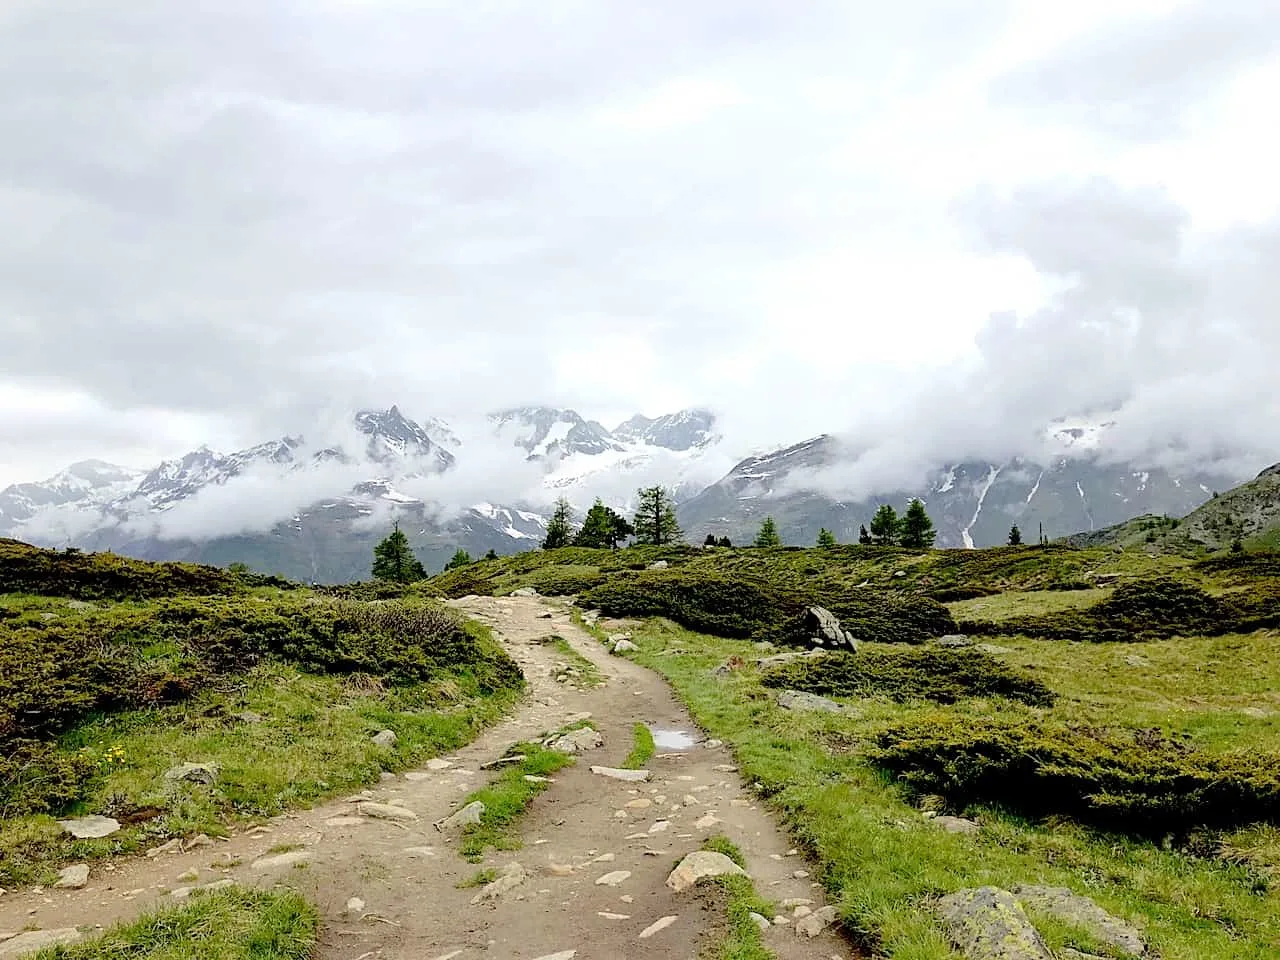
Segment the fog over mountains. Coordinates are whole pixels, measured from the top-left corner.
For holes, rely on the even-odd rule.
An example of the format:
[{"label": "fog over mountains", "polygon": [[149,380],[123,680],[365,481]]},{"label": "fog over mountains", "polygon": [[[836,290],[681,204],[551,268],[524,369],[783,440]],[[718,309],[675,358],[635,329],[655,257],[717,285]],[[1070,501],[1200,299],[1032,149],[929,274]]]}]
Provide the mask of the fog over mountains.
[{"label": "fog over mountains", "polygon": [[1035,456],[962,460],[923,472],[911,483],[857,489],[864,451],[830,434],[759,452],[728,449],[712,411],[694,408],[655,418],[636,415],[611,428],[566,409],[531,406],[498,411],[475,423],[455,425],[438,418],[415,419],[393,406],[385,410],[362,410],[318,436],[290,435],[225,455],[203,446],[146,470],[84,460],[43,481],[15,484],[0,492],[0,534],[45,545],[114,550],[148,559],[187,559],[218,563],[243,560],[256,568],[305,579],[344,580],[366,576],[372,544],[396,521],[405,528],[427,567],[438,567],[455,551],[510,553],[538,546],[552,500],[563,495],[581,512],[598,496],[623,511],[632,508],[636,488],[657,483],[674,490],[686,536],[696,544],[708,533],[748,543],[766,514],[775,516],[785,542],[808,545],[823,526],[852,541],[881,501],[903,506],[916,495],[925,501],[938,527],[940,546],[969,547],[1003,543],[1011,524],[1019,523],[1030,539],[1043,527],[1050,537],[1099,528],[1145,513],[1183,515],[1237,478],[1216,470],[1170,470],[1108,457],[1109,421],[1060,421],[1045,429]]}]

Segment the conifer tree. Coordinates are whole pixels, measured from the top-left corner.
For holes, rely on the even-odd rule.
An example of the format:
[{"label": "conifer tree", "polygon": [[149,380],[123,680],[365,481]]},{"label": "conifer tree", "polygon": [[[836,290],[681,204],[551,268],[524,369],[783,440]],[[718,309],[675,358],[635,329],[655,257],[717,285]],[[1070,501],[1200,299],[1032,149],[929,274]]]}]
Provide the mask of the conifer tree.
[{"label": "conifer tree", "polygon": [[402,583],[425,579],[426,571],[411,550],[407,536],[398,528],[398,521],[394,524],[393,532],[375,546],[372,574],[375,578]]},{"label": "conifer tree", "polygon": [[783,545],[777,529],[776,524],[772,516],[767,516],[763,522],[760,530],[754,542],[754,546],[759,547],[777,547]]},{"label": "conifer tree", "polygon": [[714,534],[708,533],[704,541],[703,547],[714,547],[718,546],[718,541]]},{"label": "conifer tree", "polygon": [[445,571],[467,566],[474,562],[470,555],[465,549],[459,548],[458,549],[448,563],[444,567]]},{"label": "conifer tree", "polygon": [[904,547],[912,549],[924,549],[933,547],[936,537],[934,526],[925,509],[923,502],[918,499],[913,499],[900,523],[899,530],[899,543]]},{"label": "conifer tree", "polygon": [[542,543],[542,549],[553,549],[568,546],[573,542],[574,536],[572,509],[566,498],[560,497],[556,502],[555,508],[552,517],[548,523],[546,535]]},{"label": "conifer tree", "polygon": [[495,550],[491,548],[488,550],[483,559],[486,560],[495,560],[499,558]]},{"label": "conifer tree", "polygon": [[718,546],[725,548],[731,548],[732,544],[728,536],[722,536],[719,541]]},{"label": "conifer tree", "polygon": [[825,549],[833,547],[837,545],[836,539],[832,533],[824,527],[820,529],[816,542],[816,547]]},{"label": "conifer tree", "polygon": [[871,541],[876,545],[891,546],[897,544],[899,533],[899,520],[893,507],[888,504],[882,504],[878,509],[872,519],[870,526]]},{"label": "conifer tree", "polygon": [[860,526],[858,541],[860,545],[869,545],[873,543],[872,537],[868,531],[866,524]]},{"label": "conifer tree", "polygon": [[1008,544],[1011,546],[1017,546],[1022,544],[1022,535],[1020,529],[1016,523],[1011,528],[1008,537]]},{"label": "conifer tree", "polygon": [[598,497],[587,513],[574,541],[575,546],[600,549],[610,547],[613,537],[613,527],[609,517],[610,511]]},{"label": "conifer tree", "polygon": [[683,538],[675,513],[673,500],[669,492],[659,485],[639,490],[639,504],[634,522],[634,533],[637,543],[658,546],[674,543]]}]

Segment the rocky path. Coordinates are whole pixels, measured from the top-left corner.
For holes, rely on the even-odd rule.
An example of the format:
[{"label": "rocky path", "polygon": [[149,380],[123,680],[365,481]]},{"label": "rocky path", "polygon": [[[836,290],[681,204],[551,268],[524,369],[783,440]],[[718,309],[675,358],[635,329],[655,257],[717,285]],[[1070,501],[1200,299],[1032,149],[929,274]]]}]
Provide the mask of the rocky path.
[{"label": "rocky path", "polygon": [[[742,849],[757,890],[769,900],[792,903],[765,932],[766,944],[781,958],[849,958],[849,949],[838,937],[809,914],[823,907],[822,892],[772,820],[744,787],[727,751],[704,739],[663,682],[651,672],[610,654],[559,610],[533,598],[465,598],[454,606],[491,626],[529,678],[532,693],[519,710],[459,752],[373,786],[364,794],[275,819],[267,826],[206,845],[95,867],[84,889],[12,891],[0,898],[0,934],[26,929],[106,926],[209,883],[288,884],[318,903],[322,914],[320,959],[333,960],[467,960],[483,958],[606,960],[610,958],[691,958],[723,922],[722,910],[696,891],[675,892],[665,883],[674,865],[712,834],[725,833]],[[483,864],[469,864],[456,853],[456,841],[433,826],[489,777],[480,767],[513,742],[552,730],[587,712],[605,742],[556,775],[554,784],[537,798],[521,826],[523,849],[489,854]],[[632,726],[643,721],[658,733],[659,746],[647,782],[622,782],[592,772],[592,766],[619,766],[632,747]],[[575,689],[553,679],[563,661],[552,646],[536,642],[553,632],[565,638],[604,673],[608,681],[594,689]],[[488,896],[479,888],[462,886],[485,866],[510,876],[510,889]]]}]

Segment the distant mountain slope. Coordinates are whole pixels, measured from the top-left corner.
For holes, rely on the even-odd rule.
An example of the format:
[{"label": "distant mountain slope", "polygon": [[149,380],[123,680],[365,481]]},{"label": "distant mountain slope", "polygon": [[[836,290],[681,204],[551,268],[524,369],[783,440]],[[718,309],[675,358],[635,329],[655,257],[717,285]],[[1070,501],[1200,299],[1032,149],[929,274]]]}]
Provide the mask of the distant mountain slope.
[{"label": "distant mountain slope", "polygon": [[1172,522],[1167,517],[1147,515],[1137,517],[1101,530],[1077,533],[1064,538],[1066,542],[1078,546],[1118,545],[1128,547],[1140,547],[1158,552],[1189,553],[1227,549],[1238,540],[1246,547],[1259,546],[1280,548],[1280,463],[1261,472],[1257,478],[1212,497],[1181,519]]},{"label": "distant mountain slope", "polygon": [[938,547],[990,546],[1005,543],[1012,525],[1018,524],[1029,542],[1037,538],[1042,523],[1046,536],[1055,537],[1082,529],[1098,529],[1144,512],[1182,516],[1208,498],[1216,487],[1230,485],[1224,478],[1204,475],[1177,477],[1160,470],[1104,463],[1090,446],[1042,465],[1018,458],[1004,463],[966,462],[950,466],[916,489],[887,490],[853,500],[842,500],[823,490],[839,479],[841,466],[855,458],[836,438],[824,435],[774,452],[745,459],[717,483],[680,505],[678,513],[689,540],[699,543],[708,533],[750,543],[765,516],[774,516],[785,543],[812,544],[823,526],[844,542],[854,541],[882,502],[901,510],[916,496],[923,500],[938,531]]}]

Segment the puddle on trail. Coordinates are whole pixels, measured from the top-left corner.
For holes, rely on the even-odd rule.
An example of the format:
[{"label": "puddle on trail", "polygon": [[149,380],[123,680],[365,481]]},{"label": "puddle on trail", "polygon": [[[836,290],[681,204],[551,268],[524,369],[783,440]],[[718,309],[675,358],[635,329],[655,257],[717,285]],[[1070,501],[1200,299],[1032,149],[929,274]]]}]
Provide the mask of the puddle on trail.
[{"label": "puddle on trail", "polygon": [[690,734],[682,730],[666,729],[650,726],[650,730],[653,736],[656,748],[666,750],[682,750],[692,748],[695,744],[695,740]]}]

